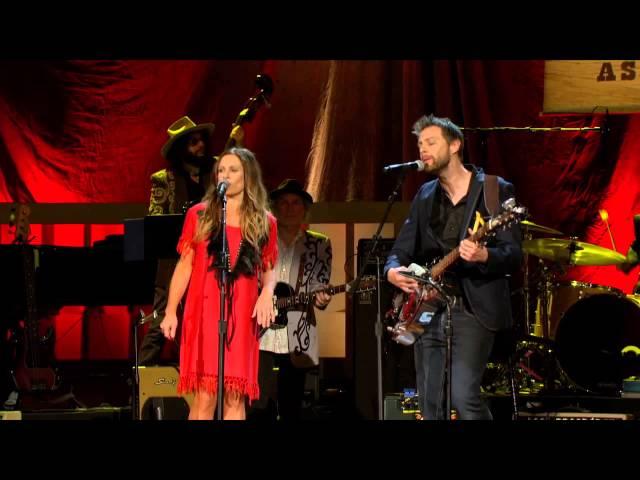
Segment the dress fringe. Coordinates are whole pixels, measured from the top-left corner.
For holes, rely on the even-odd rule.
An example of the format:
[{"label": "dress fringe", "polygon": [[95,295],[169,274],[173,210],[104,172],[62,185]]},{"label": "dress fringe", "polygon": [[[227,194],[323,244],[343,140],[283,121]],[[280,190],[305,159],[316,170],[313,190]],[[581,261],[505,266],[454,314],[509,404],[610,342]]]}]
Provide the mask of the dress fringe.
[{"label": "dress fringe", "polygon": [[[212,394],[216,394],[218,386],[217,375],[208,375],[189,374],[180,376],[177,388],[178,394],[189,393],[199,391],[205,391]],[[259,387],[257,383],[250,383],[247,379],[238,377],[229,377],[225,376],[224,381],[224,388],[225,392],[229,392],[233,391],[243,395],[247,395],[251,401],[259,398]]]}]

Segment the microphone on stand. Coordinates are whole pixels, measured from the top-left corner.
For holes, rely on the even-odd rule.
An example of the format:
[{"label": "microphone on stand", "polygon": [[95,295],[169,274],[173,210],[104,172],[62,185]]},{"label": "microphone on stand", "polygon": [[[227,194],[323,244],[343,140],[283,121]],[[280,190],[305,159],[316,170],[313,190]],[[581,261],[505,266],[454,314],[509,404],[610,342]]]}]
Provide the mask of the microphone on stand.
[{"label": "microphone on stand", "polygon": [[383,168],[384,173],[388,173],[396,171],[409,170],[416,170],[421,171],[425,169],[424,163],[420,160],[416,160],[416,161],[398,164],[389,165]]},{"label": "microphone on stand", "polygon": [[138,321],[138,325],[143,325],[148,322],[157,318],[158,314],[156,310],[154,309],[152,313],[145,315],[144,311],[141,308],[139,311],[141,317]]},{"label": "microphone on stand", "polygon": [[222,199],[226,194],[226,192],[230,184],[231,183],[227,180],[222,180],[224,181],[219,182],[216,188],[216,193],[218,198]]}]

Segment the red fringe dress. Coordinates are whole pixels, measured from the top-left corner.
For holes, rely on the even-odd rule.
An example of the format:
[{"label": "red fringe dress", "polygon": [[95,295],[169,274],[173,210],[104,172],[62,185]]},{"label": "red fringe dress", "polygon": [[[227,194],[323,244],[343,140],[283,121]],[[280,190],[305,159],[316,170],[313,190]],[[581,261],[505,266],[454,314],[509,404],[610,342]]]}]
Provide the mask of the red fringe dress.
[{"label": "red fringe dress", "polygon": [[[194,248],[193,267],[187,293],[181,335],[180,364],[180,375],[177,389],[179,393],[205,391],[215,394],[217,390],[218,364],[218,324],[220,315],[217,270],[208,270],[212,261],[207,252],[208,241],[194,241],[199,215],[205,208],[205,203],[199,203],[188,210],[177,249],[181,255],[188,248]],[[249,396],[250,401],[259,398],[258,373],[259,343],[257,336],[259,329],[256,318],[251,316],[258,297],[258,275],[239,275],[230,287],[231,309],[226,308],[227,328],[227,345],[224,364],[224,392],[233,391]],[[275,216],[268,214],[270,227],[269,238],[261,253],[262,272],[277,262],[277,230]],[[226,230],[232,269],[236,264],[242,240],[240,227],[227,226]]]}]

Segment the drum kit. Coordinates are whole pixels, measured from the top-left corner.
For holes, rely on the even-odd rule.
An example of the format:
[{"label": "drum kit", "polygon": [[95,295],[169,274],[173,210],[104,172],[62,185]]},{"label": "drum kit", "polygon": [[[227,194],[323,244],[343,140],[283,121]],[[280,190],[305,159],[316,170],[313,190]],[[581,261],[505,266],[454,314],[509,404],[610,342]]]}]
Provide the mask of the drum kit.
[{"label": "drum kit", "polygon": [[[614,287],[571,281],[566,282],[557,280],[573,266],[600,266],[625,264],[626,257],[616,251],[581,241],[576,238],[557,238],[565,235],[560,231],[528,221],[522,221],[523,239],[522,246],[524,257],[523,287],[515,292],[520,298],[517,304],[523,306],[518,327],[512,383],[521,394],[533,394],[568,391],[599,394],[620,393],[624,378],[633,375],[640,375],[640,357],[631,358],[623,353],[630,345],[640,346],[640,295],[628,295]],[[489,368],[484,387],[488,391],[495,391],[501,385],[507,385],[504,366],[498,375]],[[552,238],[533,238],[534,234],[552,236]],[[530,268],[530,256],[536,259]]]}]

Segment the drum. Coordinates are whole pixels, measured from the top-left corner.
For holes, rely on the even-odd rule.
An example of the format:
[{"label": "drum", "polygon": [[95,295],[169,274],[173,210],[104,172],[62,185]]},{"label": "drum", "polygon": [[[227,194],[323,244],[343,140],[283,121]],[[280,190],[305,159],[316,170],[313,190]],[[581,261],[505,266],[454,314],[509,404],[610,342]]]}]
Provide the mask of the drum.
[{"label": "drum", "polygon": [[580,299],[567,309],[557,325],[555,342],[557,358],[561,368],[573,382],[587,391],[599,393],[611,393],[622,389],[623,379],[633,375],[640,375],[640,359],[634,354],[624,354],[625,347],[640,346],[640,305],[634,296],[622,296],[615,292],[593,294]]},{"label": "drum", "polygon": [[544,336],[552,340],[555,339],[559,323],[570,307],[574,305],[579,301],[585,298],[596,295],[609,295],[621,297],[625,296],[620,290],[610,287],[587,283],[573,281],[565,283],[555,283],[549,295],[547,315],[548,321],[547,328]]}]

